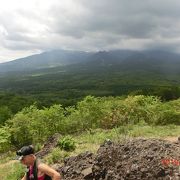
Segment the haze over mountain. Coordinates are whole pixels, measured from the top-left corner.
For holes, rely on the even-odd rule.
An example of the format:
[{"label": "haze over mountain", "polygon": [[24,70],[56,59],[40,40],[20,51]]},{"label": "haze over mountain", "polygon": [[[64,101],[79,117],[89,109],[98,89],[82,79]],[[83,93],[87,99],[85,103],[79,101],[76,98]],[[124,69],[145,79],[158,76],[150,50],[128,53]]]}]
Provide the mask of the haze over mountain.
[{"label": "haze over mountain", "polygon": [[19,71],[30,71],[50,68],[70,65],[74,65],[77,67],[81,67],[83,66],[87,68],[93,67],[96,68],[104,68],[110,66],[116,67],[120,71],[130,70],[131,71],[143,70],[148,71],[174,73],[180,73],[180,54],[165,51],[155,50],[147,51],[149,50],[143,51],[119,50],[115,50],[94,52],[75,51],[60,50],[52,50],[54,51],[45,52],[40,54],[36,54],[31,56],[0,64],[0,73],[6,72]]},{"label": "haze over mountain", "polygon": [[37,54],[30,56],[14,60],[9,62],[3,63],[0,64],[0,72],[19,71],[34,70],[38,69],[54,67],[63,65],[74,64],[82,61],[87,58],[90,53],[83,52],[79,51],[75,51],[57,50],[52,50],[54,51],[44,52],[40,54]]}]

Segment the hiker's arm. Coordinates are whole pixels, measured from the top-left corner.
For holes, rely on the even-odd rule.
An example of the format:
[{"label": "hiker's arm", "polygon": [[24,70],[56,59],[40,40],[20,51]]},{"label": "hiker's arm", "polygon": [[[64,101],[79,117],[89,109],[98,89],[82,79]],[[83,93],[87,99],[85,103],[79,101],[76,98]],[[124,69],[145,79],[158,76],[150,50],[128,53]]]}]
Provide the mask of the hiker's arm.
[{"label": "hiker's arm", "polygon": [[51,177],[52,179],[53,180],[61,180],[61,177],[59,173],[47,165],[42,163],[43,164],[39,164],[38,169],[39,170],[45,174]]},{"label": "hiker's arm", "polygon": [[24,175],[24,177],[20,180],[26,180],[26,175]]}]

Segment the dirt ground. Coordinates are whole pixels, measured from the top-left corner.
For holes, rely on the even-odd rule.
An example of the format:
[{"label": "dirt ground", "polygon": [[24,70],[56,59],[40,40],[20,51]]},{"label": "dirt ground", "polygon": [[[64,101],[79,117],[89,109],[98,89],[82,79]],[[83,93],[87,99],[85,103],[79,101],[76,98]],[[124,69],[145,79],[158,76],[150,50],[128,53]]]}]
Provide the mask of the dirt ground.
[{"label": "dirt ground", "polygon": [[175,142],[178,141],[178,137],[170,136],[163,139],[169,141],[171,142]]}]

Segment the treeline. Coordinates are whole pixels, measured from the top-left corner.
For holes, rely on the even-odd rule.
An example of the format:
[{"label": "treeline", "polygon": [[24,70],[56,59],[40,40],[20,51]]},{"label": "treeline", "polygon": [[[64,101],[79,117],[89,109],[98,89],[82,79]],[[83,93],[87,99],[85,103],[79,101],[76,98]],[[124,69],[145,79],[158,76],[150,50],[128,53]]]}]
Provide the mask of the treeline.
[{"label": "treeline", "polygon": [[167,101],[174,100],[180,98],[180,87],[176,86],[155,86],[121,85],[113,85],[109,87],[104,87],[100,88],[101,86],[100,84],[98,88],[93,86],[89,89],[81,87],[75,89],[53,90],[47,90],[46,92],[42,91],[38,91],[35,93],[28,92],[26,93],[2,91],[0,93],[0,125],[4,124],[6,120],[10,118],[19,111],[20,111],[24,108],[34,104],[36,104],[37,108],[41,109],[44,107],[49,107],[55,104],[60,104],[64,107],[75,105],[85,97],[88,95],[91,95],[97,97],[112,96],[114,97],[119,96],[138,95],[155,96],[159,97],[163,101]]},{"label": "treeline", "polygon": [[30,144],[35,144],[44,142],[47,138],[55,133],[60,133],[65,135],[75,133],[80,133],[84,131],[98,128],[109,129],[121,126],[132,125],[137,124],[160,125],[164,125],[171,124],[180,125],[180,99],[172,101],[166,102],[162,102],[158,97],[152,96],[146,96],[140,95],[138,96],[118,97],[102,97],[86,96],[83,100],[78,102],[76,106],[62,107],[62,105],[54,105],[40,109],[36,105],[32,105],[23,109],[10,118],[6,122],[0,129],[0,151],[2,152],[7,150],[13,147],[19,147],[23,145]]}]

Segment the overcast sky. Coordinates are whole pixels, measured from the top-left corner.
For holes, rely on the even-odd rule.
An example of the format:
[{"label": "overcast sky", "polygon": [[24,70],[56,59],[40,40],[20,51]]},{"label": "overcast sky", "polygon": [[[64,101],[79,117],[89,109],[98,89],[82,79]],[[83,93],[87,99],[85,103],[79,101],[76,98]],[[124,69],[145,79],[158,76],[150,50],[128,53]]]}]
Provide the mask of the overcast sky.
[{"label": "overcast sky", "polygon": [[57,49],[85,50],[87,51],[115,49],[134,49],[138,50],[145,49],[162,49],[176,51],[180,52],[180,0],[0,0],[0,62],[11,60],[48,50]]}]

